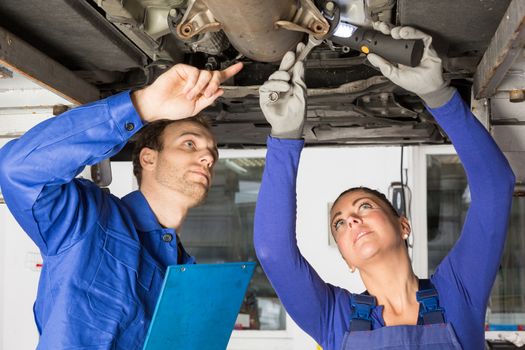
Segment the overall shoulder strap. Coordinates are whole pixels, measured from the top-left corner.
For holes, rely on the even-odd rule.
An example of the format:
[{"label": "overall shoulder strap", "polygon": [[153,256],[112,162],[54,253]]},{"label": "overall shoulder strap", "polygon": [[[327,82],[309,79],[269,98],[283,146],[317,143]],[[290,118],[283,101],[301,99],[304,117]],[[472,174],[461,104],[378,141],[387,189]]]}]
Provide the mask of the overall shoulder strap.
[{"label": "overall shoulder strap", "polygon": [[420,304],[419,311],[419,319],[418,324],[426,325],[431,324],[445,323],[444,316],[444,309],[440,307],[439,302],[439,297],[437,291],[429,279],[420,279],[419,282],[419,290],[416,295],[417,300]]},{"label": "overall shoulder strap", "polygon": [[350,328],[350,332],[355,331],[367,331],[372,330],[372,321],[371,314],[373,310],[376,306],[376,301],[375,297],[365,294],[351,294],[351,302],[352,318]]}]

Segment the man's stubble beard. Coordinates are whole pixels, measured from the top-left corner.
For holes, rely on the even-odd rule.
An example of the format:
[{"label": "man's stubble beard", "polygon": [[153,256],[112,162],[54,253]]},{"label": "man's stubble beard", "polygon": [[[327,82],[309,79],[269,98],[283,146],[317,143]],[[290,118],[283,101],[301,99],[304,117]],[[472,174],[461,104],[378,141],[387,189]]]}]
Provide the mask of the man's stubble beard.
[{"label": "man's stubble beard", "polygon": [[190,172],[181,168],[174,166],[170,166],[165,164],[160,166],[159,167],[156,176],[156,181],[163,186],[182,194],[191,200],[190,207],[194,207],[203,203],[207,196],[209,189],[207,186],[202,183],[194,181],[189,179]]}]

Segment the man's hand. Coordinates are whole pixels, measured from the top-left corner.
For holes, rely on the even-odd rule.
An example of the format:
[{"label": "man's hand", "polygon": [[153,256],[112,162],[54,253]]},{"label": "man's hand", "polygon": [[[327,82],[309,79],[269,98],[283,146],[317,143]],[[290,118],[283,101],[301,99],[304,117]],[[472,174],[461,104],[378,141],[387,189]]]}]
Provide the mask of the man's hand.
[{"label": "man's hand", "polygon": [[221,83],[237,74],[242,68],[242,63],[237,63],[221,71],[214,71],[200,70],[194,67],[183,64],[177,64],[158,77],[153,84],[143,89],[136,91],[132,94],[132,100],[139,114],[144,121],[149,122],[160,119],[167,119],[176,120],[194,116],[202,110],[212,104],[224,92],[220,87]]},{"label": "man's hand", "polygon": [[304,43],[299,43],[296,49],[296,52],[290,51],[285,54],[282,60],[278,71],[274,72],[264,84],[259,89],[260,101],[260,105],[264,115],[267,120],[271,125],[271,135],[277,138],[294,139],[298,139],[302,137],[303,128],[306,115],[306,86],[304,82],[304,66],[302,61],[296,61],[296,57],[305,47]]},{"label": "man's hand", "polygon": [[384,23],[376,22],[373,29],[380,30],[383,34],[390,35],[395,39],[422,39],[425,47],[422,59],[418,67],[411,67],[399,64],[397,67],[383,58],[375,54],[368,54],[367,58],[371,64],[380,69],[382,74],[396,84],[403,88],[416,94],[422,98],[429,107],[434,108],[441,106],[450,100],[455,90],[447,85],[449,84],[443,80],[442,71],[442,62],[435,50],[431,47],[432,37],[412,27],[396,27],[391,29]]}]

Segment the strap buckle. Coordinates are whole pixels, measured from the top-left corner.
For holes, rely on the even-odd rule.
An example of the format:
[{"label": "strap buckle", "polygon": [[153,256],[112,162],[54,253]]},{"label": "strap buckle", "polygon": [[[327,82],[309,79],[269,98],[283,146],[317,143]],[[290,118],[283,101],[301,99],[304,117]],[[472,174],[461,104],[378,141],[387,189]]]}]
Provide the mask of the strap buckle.
[{"label": "strap buckle", "polygon": [[423,324],[429,324],[444,323],[444,309],[439,306],[439,298],[436,289],[432,288],[432,289],[421,290],[416,293],[416,297],[421,306],[420,310],[419,315],[423,320]]},{"label": "strap buckle", "polygon": [[350,331],[364,331],[372,329],[372,321],[371,314],[373,310],[376,306],[376,302],[375,297],[369,295],[353,294],[351,300],[352,315],[352,319]]}]

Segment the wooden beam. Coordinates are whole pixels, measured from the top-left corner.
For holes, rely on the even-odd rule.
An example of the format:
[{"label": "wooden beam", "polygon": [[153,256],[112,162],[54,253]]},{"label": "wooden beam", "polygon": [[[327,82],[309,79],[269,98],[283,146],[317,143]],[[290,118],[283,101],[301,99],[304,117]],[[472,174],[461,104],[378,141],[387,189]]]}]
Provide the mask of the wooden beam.
[{"label": "wooden beam", "polygon": [[513,0],[510,4],[499,25],[491,42],[480,63],[474,76],[474,96],[476,99],[492,97],[511,66],[524,50],[525,42],[525,1],[521,0]]},{"label": "wooden beam", "polygon": [[0,65],[4,66],[25,76],[44,88],[53,92],[76,105],[84,104],[100,99],[100,92],[95,86],[90,84],[78,77],[70,70],[6,30],[0,27]]}]

